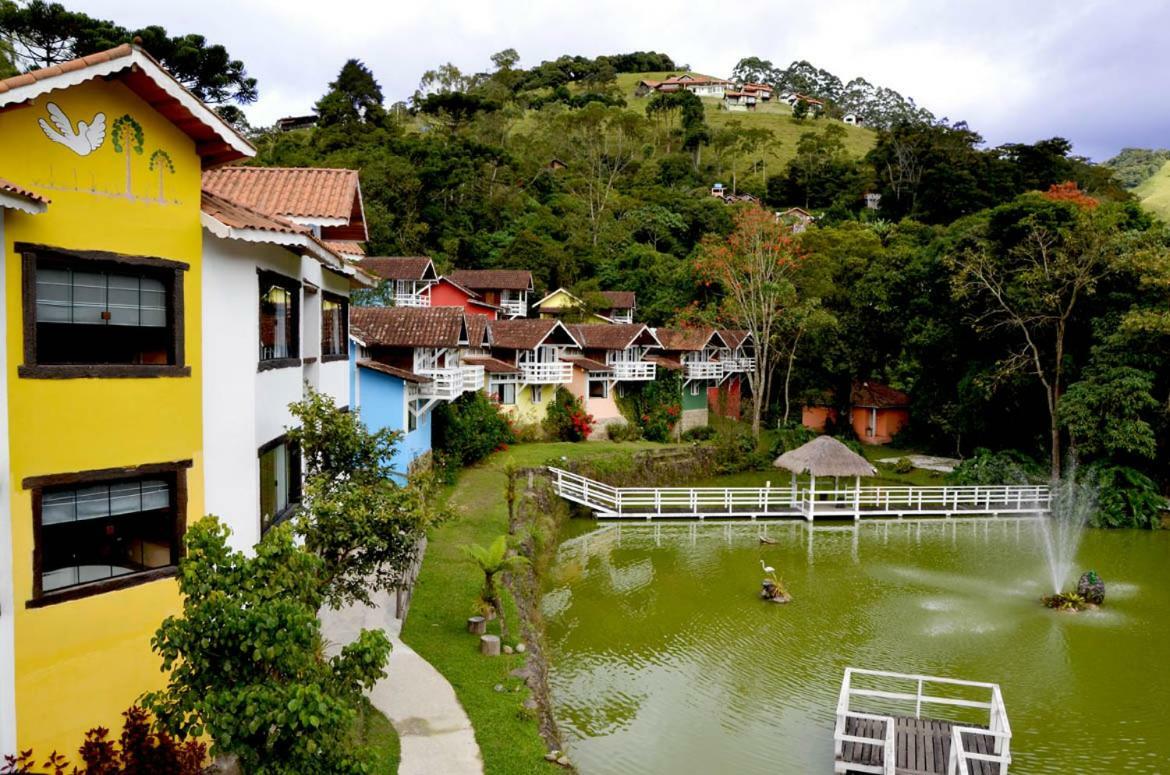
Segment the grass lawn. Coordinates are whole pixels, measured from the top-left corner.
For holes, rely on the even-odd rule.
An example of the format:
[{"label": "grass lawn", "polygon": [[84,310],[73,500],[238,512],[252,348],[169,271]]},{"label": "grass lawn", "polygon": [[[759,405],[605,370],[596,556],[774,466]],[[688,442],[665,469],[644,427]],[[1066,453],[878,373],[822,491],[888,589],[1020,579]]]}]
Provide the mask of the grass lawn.
[{"label": "grass lawn", "polygon": [[1140,200],[1144,207],[1164,219],[1170,219],[1170,162],[1166,162],[1161,169],[1148,179],[1142,182],[1133,192]]},{"label": "grass lawn", "polygon": [[352,743],[355,748],[366,748],[369,752],[373,775],[393,775],[397,774],[400,758],[400,743],[399,738],[390,721],[364,697],[358,710],[359,714],[351,732]]},{"label": "grass lawn", "polygon": [[[538,465],[561,455],[577,459],[664,446],[647,442],[616,444],[606,441],[583,443],[547,443],[519,445],[490,457],[484,463],[461,472],[455,485],[448,489],[447,500],[456,517],[433,530],[401,638],[448,678],[472,723],[488,774],[548,773],[560,769],[543,761],[545,750],[534,715],[521,707],[529,692],[521,680],[509,676],[510,671],[523,665],[523,655],[484,658],[478,652],[478,637],[466,632],[466,619],[475,613],[473,607],[483,583],[482,573],[460,548],[467,543],[486,545],[507,530],[504,466],[510,461],[521,467]],[[514,614],[508,620],[513,639],[519,625]],[[505,692],[497,692],[494,687],[503,684]]]}]

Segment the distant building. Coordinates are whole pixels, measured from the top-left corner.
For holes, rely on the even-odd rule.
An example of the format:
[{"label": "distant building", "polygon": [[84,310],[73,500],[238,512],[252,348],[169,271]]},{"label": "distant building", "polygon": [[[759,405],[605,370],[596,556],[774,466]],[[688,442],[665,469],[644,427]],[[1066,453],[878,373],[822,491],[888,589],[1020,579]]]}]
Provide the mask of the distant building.
[{"label": "distant building", "polygon": [[880,193],[866,193],[864,196],[864,200],[867,208],[873,210],[879,209],[882,196]]},{"label": "distant building", "polygon": [[671,76],[661,81],[645,80],[640,81],[635,91],[635,96],[647,96],[652,92],[671,93],[683,90],[689,91],[699,96],[716,97],[722,98],[727,90],[734,88],[734,82],[709,76],[691,73],[685,73],[677,76]]},{"label": "distant building", "polygon": [[864,123],[863,118],[855,113],[849,113],[842,117],[842,120],[845,124],[853,126],[859,126]]},{"label": "distant building", "polygon": [[528,296],[534,289],[533,278],[530,271],[509,269],[487,269],[485,270],[455,270],[448,275],[448,279],[479,294],[485,303],[499,307],[501,311],[501,317],[512,318],[525,318],[528,313]]},{"label": "distant building", "polygon": [[859,440],[868,444],[888,444],[909,422],[910,399],[908,395],[881,383],[869,381],[854,384],[851,395],[851,423],[854,431]]},{"label": "distant building", "polygon": [[312,115],[284,117],[276,120],[275,125],[278,130],[283,132],[314,127],[317,123],[318,119],[318,115]]},{"label": "distant building", "polygon": [[800,234],[807,230],[807,227],[815,221],[815,217],[810,213],[802,208],[794,207],[784,211],[775,213],[775,217],[776,221],[790,225],[792,234]]},{"label": "distant building", "polygon": [[771,100],[773,93],[772,87],[766,84],[754,83],[746,83],[739,87],[739,91],[754,95],[760,100],[765,102]]},{"label": "distant building", "polygon": [[635,292],[619,291],[601,291],[600,295],[605,298],[608,305],[607,309],[600,312],[615,323],[633,323],[636,306],[636,296]]},{"label": "distant building", "polygon": [[723,104],[724,109],[735,112],[741,112],[755,110],[758,98],[756,94],[745,91],[735,91],[729,90],[724,92],[723,97]]}]

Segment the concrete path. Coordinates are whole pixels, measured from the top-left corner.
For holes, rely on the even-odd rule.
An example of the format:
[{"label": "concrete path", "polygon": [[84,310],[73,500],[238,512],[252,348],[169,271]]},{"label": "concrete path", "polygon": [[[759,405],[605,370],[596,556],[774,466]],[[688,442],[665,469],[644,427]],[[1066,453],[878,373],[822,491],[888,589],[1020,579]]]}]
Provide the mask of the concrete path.
[{"label": "concrete path", "polygon": [[482,761],[471,724],[448,681],[434,667],[400,640],[401,621],[395,618],[395,599],[389,593],[374,595],[374,607],[355,605],[337,611],[322,609],[320,617],[330,656],[338,653],[341,647],[355,639],[361,629],[383,629],[390,638],[393,646],[387,667],[387,675],[373,687],[369,695],[372,704],[387,716],[400,736],[401,752],[400,775],[482,775]]}]

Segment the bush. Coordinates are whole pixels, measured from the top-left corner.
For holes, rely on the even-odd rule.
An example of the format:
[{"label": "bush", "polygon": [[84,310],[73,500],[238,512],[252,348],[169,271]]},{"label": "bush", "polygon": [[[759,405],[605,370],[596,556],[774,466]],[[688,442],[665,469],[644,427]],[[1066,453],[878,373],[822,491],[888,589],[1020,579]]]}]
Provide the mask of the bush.
[{"label": "bush", "polygon": [[994,452],[985,448],[977,448],[973,456],[963,461],[948,477],[948,482],[957,485],[997,485],[1033,482],[1041,482],[1045,480],[1045,470],[1035,459],[1018,450],[1011,449]]},{"label": "bush", "polygon": [[[201,775],[207,752],[206,744],[193,740],[179,743],[164,730],[152,730],[148,712],[136,706],[123,712],[123,730],[118,741],[109,739],[110,730],[103,727],[95,727],[86,732],[84,742],[78,750],[85,767],[81,772],[97,775],[118,775],[122,773],[169,773],[173,775]],[[71,768],[64,756],[53,752],[38,770],[33,752],[27,749],[14,756],[5,756],[0,768],[0,775],[17,775],[45,771],[56,773],[80,772]]]},{"label": "bush", "polygon": [[549,405],[543,426],[552,438],[562,441],[576,442],[588,439],[592,431],[593,417],[586,412],[580,400],[563,387],[558,387],[552,401]]},{"label": "bush", "polygon": [[452,402],[439,404],[433,411],[434,422],[432,444],[438,464],[450,475],[456,469],[476,463],[495,451],[504,448],[515,441],[515,434],[510,423],[495,404],[482,392],[476,391],[464,394]]},{"label": "bush", "polygon": [[614,442],[629,441],[637,441],[641,436],[641,432],[638,426],[630,423],[618,422],[614,422],[606,425],[606,432],[608,439]]},{"label": "bush", "polygon": [[906,475],[910,473],[914,470],[914,466],[911,460],[905,456],[897,460],[894,465],[894,469],[895,473]]},{"label": "bush", "polygon": [[777,457],[783,453],[797,448],[817,437],[817,432],[798,423],[790,423],[779,428],[776,433],[776,440],[771,449],[772,456]]},{"label": "bush", "polygon": [[1095,477],[1099,489],[1097,509],[1092,519],[1093,526],[1110,528],[1123,527],[1156,528],[1160,523],[1160,512],[1170,506],[1170,502],[1161,495],[1155,482],[1141,472],[1129,467],[1104,464],[1090,466],[1090,475]]},{"label": "bush", "polygon": [[548,434],[540,422],[531,422],[529,423],[516,423],[511,426],[515,444],[544,442],[549,440]]},{"label": "bush", "polygon": [[640,428],[640,436],[648,441],[661,442],[671,442],[674,430],[681,416],[681,401],[682,381],[678,372],[659,369],[657,380],[631,386],[625,396],[616,400],[624,416],[633,424]]},{"label": "bush", "polygon": [[714,463],[717,473],[732,473],[747,470],[765,470],[771,463],[771,456],[759,450],[756,440],[747,427],[733,425],[718,432],[714,440]]},{"label": "bush", "polygon": [[680,436],[683,441],[697,442],[709,440],[713,438],[717,435],[716,429],[708,424],[704,426],[697,426],[688,430]]}]

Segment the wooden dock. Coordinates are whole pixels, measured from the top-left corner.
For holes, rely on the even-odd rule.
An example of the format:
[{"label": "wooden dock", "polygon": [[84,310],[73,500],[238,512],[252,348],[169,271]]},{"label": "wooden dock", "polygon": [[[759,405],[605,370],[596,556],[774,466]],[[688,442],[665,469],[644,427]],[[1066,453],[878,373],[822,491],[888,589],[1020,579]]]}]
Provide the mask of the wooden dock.
[{"label": "wooden dock", "polygon": [[[894,772],[898,775],[948,775],[954,726],[949,722],[894,715]],[[847,775],[860,775],[885,769],[885,746],[856,743],[845,743],[839,761],[845,765]],[[845,727],[847,735],[880,740],[884,738],[886,721],[868,718],[862,719],[848,718]],[[972,727],[963,732],[966,750],[983,755],[994,755],[994,737],[978,734]],[[981,760],[974,760],[968,763],[969,775],[1000,775],[999,764]],[[851,764],[863,765],[865,769],[857,770],[849,768]]]}]

